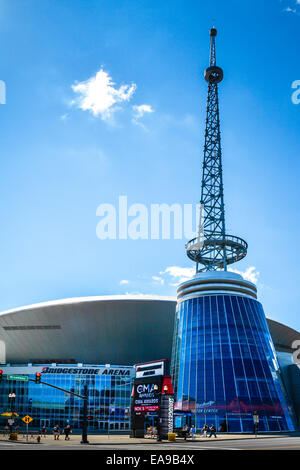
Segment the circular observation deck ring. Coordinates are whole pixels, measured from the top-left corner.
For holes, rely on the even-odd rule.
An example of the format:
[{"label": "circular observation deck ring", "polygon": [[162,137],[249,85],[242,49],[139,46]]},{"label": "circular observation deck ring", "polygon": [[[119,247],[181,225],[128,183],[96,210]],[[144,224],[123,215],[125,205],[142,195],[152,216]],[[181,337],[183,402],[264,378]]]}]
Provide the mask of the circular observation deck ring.
[{"label": "circular observation deck ring", "polygon": [[209,83],[214,84],[219,83],[223,80],[224,74],[223,69],[217,66],[211,66],[206,69],[204,73],[205,80]]},{"label": "circular observation deck ring", "polygon": [[200,240],[197,238],[190,240],[186,245],[186,249],[188,257],[195,262],[196,262],[205,266],[213,266],[216,268],[222,268],[224,264],[224,250],[225,252],[225,256],[226,264],[229,265],[241,260],[246,256],[248,247],[247,242],[238,237],[230,235],[225,235],[223,238],[212,238]]}]

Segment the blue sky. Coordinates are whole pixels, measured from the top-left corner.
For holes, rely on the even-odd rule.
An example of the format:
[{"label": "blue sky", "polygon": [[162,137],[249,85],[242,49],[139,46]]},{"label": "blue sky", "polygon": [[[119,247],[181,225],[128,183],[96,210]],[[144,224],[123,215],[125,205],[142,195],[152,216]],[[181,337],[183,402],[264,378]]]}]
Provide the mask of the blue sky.
[{"label": "blue sky", "polygon": [[[297,254],[300,227],[299,218],[299,134],[300,106],[292,103],[292,83],[300,78],[299,46],[300,40],[300,5],[294,0],[203,1],[181,0],[42,0],[0,0],[0,79],[6,83],[6,105],[0,105],[1,130],[0,191],[1,227],[0,236],[0,310],[42,301],[75,296],[139,293],[176,296],[176,283],[193,265],[185,256],[184,240],[99,240],[96,235],[97,207],[104,203],[117,204],[119,195],[126,195],[130,204],[176,203],[180,204],[197,203],[200,195],[202,153],[207,89],[202,74],[208,63],[209,45],[208,31],[214,21],[217,28],[217,63],[223,67],[225,75],[220,88],[221,119],[227,231],[245,238],[249,244],[248,256],[234,267],[257,278],[260,298],[268,315],[299,329],[299,272]],[[92,90],[95,77],[101,81],[103,95],[94,97]]]}]

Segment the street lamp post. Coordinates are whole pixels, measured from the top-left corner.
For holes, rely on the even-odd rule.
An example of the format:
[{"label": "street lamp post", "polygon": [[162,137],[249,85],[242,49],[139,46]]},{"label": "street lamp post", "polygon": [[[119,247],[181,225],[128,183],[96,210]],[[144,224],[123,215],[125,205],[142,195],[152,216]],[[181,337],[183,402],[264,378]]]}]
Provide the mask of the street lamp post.
[{"label": "street lamp post", "polygon": [[9,393],[8,397],[10,402],[10,410],[12,414],[14,413],[15,403],[16,394],[13,392],[14,393]]},{"label": "street lamp post", "polygon": [[87,428],[88,408],[88,388],[86,384],[84,387],[83,412],[83,418],[82,433],[82,437],[81,444],[88,444],[89,442],[87,438]]},{"label": "street lamp post", "polygon": [[15,401],[16,395],[13,391],[12,393],[9,393],[8,398],[10,405],[11,417],[8,421],[8,423],[10,430],[10,439],[12,438],[11,434],[13,430],[14,419],[13,419],[15,407]]}]

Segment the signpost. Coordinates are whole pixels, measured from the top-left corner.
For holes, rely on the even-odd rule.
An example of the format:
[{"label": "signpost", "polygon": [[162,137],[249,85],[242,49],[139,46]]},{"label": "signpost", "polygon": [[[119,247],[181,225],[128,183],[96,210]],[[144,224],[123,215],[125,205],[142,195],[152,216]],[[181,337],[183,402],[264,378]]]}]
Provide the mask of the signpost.
[{"label": "signpost", "polygon": [[26,424],[26,431],[27,429],[26,435],[26,439],[28,442],[28,425],[32,420],[33,422],[33,418],[28,415],[26,415],[26,416],[22,418],[22,422],[23,420]]},{"label": "signpost", "polygon": [[28,381],[28,376],[26,375],[7,375],[7,380],[22,381]]}]

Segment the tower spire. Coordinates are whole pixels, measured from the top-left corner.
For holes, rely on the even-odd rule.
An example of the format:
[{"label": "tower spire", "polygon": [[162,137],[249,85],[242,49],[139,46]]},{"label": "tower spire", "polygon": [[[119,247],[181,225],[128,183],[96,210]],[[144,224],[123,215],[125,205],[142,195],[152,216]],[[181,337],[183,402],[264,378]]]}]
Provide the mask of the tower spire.
[{"label": "tower spire", "polygon": [[216,51],[215,40],[217,35],[217,31],[214,26],[210,31],[210,57],[209,66],[205,71],[204,75],[208,85],[207,107],[204,152],[202,175],[201,196],[201,211],[198,237],[188,242],[186,248],[188,257],[197,263],[196,272],[209,271],[221,269],[226,271],[228,265],[240,260],[246,256],[248,244],[238,236],[226,235],[225,226],[225,218],[223,184],[222,159],[218,91],[218,85],[223,79],[223,70],[216,65]]},{"label": "tower spire", "polygon": [[215,38],[217,34],[217,30],[213,27],[210,31],[211,42],[210,53],[210,66],[215,66],[216,64],[216,60],[215,43]]}]

